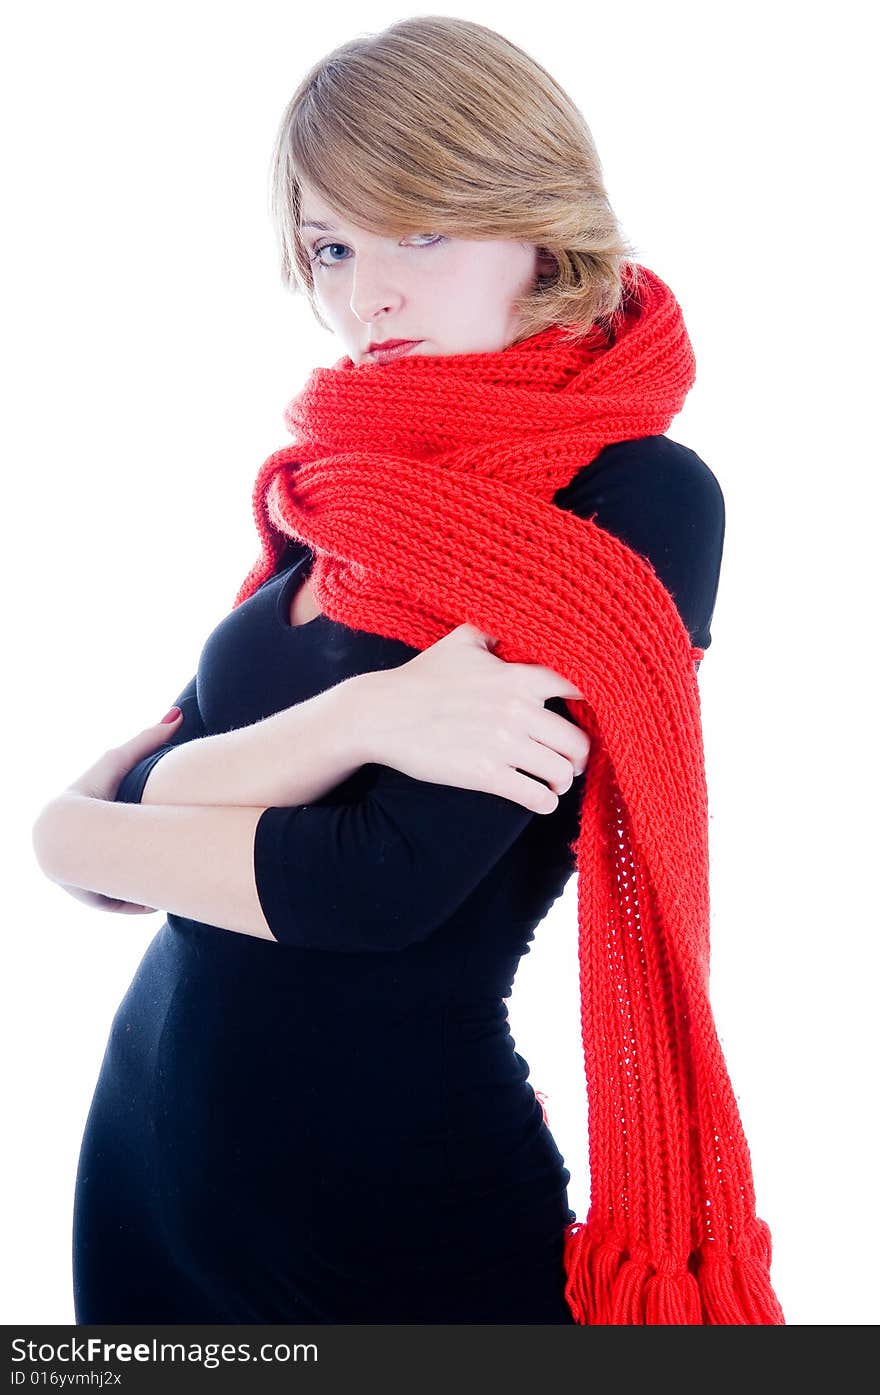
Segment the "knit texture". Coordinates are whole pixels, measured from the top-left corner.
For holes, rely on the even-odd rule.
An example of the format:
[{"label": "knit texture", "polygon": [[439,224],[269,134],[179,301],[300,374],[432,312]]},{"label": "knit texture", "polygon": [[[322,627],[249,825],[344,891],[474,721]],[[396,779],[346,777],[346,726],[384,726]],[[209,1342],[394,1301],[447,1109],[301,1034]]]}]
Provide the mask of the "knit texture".
[{"label": "knit texture", "polygon": [[770,1227],[756,1215],[750,1155],[710,1007],[708,806],[696,661],[702,657],[650,562],[596,524],[555,506],[552,496],[609,443],[666,432],[695,380],[695,359],[680,307],[666,283],[643,265],[624,262],[622,308],[574,344],[555,326],[494,354],[410,355],[389,364],[356,364],[348,357],[314,372],[284,413],[294,441],[266,459],[253,486],[253,508],[262,551],[233,601],[236,607],[275,571],[289,535],[308,544],[315,556],[310,582],[318,604],[330,619],[424,650],[464,621],[500,640],[492,652],[506,661],[546,665],[569,679],[586,696],[566,702],[591,741],[577,835],[570,847],[576,858],[582,1033],[587,1090],[590,1199],[586,1220],[570,1224],[565,1235],[565,1299],[581,1324],[785,1324],[770,1278]]}]

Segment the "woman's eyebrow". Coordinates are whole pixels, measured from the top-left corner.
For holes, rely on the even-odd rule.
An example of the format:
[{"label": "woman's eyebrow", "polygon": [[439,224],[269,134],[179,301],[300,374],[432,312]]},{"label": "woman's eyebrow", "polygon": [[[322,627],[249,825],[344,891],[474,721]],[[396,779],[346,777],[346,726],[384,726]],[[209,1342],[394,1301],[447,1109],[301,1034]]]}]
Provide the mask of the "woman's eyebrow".
[{"label": "woman's eyebrow", "polygon": [[329,231],[333,230],[332,226],[323,222],[308,220],[300,223],[300,227],[303,228],[309,227],[324,231]]}]

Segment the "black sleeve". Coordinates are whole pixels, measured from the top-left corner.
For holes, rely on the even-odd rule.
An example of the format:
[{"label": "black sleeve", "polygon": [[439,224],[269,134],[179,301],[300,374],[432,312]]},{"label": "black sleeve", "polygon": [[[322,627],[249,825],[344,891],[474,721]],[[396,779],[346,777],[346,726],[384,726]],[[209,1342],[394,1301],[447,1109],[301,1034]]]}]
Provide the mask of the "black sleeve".
[{"label": "black sleeve", "polygon": [[172,738],[140,761],[125,774],[116,792],[114,802],[140,803],[149,773],[155,764],[171,749],[193,739],[207,735],[199,708],[197,697],[197,681],[195,675],[170,706],[179,706],[184,714]]},{"label": "black sleeve", "polygon": [[254,841],[255,880],[261,907],[276,940],[296,947],[339,952],[398,951],[426,938],[457,910],[536,815],[510,800],[484,792],[420,781],[389,767],[378,766],[374,786],[352,803],[266,808],[257,823]]},{"label": "black sleeve", "polygon": [[725,528],[725,508],[722,490],[714,474],[694,451],[661,435],[609,445],[554,496],[557,504],[585,518],[596,513],[595,521],[648,560],[673,598],[694,645],[707,650],[711,643],[710,629],[719,583]]},{"label": "black sleeve", "polygon": [[[255,827],[254,874],[261,907],[276,941],[292,946],[334,952],[399,951],[430,936],[463,904],[537,814],[504,797],[416,780],[389,767],[377,766],[373,787],[352,803],[266,808]],[[707,643],[719,567],[723,508],[717,483],[696,455],[661,436],[609,447],[554,497],[557,503],[611,531],[648,558],[676,600],[694,643]],[[573,721],[562,697],[544,704]]]}]

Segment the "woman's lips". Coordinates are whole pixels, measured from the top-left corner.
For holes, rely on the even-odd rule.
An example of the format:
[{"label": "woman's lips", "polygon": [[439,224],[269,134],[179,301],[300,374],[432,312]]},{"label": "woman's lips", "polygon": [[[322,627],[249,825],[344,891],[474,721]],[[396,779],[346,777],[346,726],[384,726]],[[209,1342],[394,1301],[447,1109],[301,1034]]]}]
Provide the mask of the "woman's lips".
[{"label": "woman's lips", "polygon": [[370,358],[379,363],[389,362],[406,354],[423,341],[414,341],[410,340],[402,343],[395,347],[388,349],[381,349],[377,348],[369,351]]}]

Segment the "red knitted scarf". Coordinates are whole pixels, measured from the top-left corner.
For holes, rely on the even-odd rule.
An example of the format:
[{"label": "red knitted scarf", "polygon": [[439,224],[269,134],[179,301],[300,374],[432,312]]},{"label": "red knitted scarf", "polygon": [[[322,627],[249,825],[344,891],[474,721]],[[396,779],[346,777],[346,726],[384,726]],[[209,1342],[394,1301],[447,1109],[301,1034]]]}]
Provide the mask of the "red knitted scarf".
[{"label": "red knitted scarf", "polygon": [[695,359],[679,305],[669,288],[646,267],[626,262],[622,310],[573,344],[555,326],[498,352],[408,356],[387,365],[356,364],[348,357],[314,372],[284,414],[295,443],[269,456],[257,476],[252,501],[263,550],[233,602],[241,604],[274,572],[289,535],[307,543],[316,557],[310,578],[317,602],[330,619],[424,649],[464,621],[499,639],[498,658],[548,666],[573,682],[586,698],[566,701],[591,740],[577,839],[580,986],[589,1122],[590,1205],[586,1220],[569,1225],[565,1240],[566,1299],[578,1324],[784,1324],[784,1316],[770,1282],[771,1236],[756,1214],[750,1155],[710,1008],[708,810],[695,649],[674,603],[649,562],[601,527],[553,504],[553,495],[609,443],[666,432],[695,380]]}]

